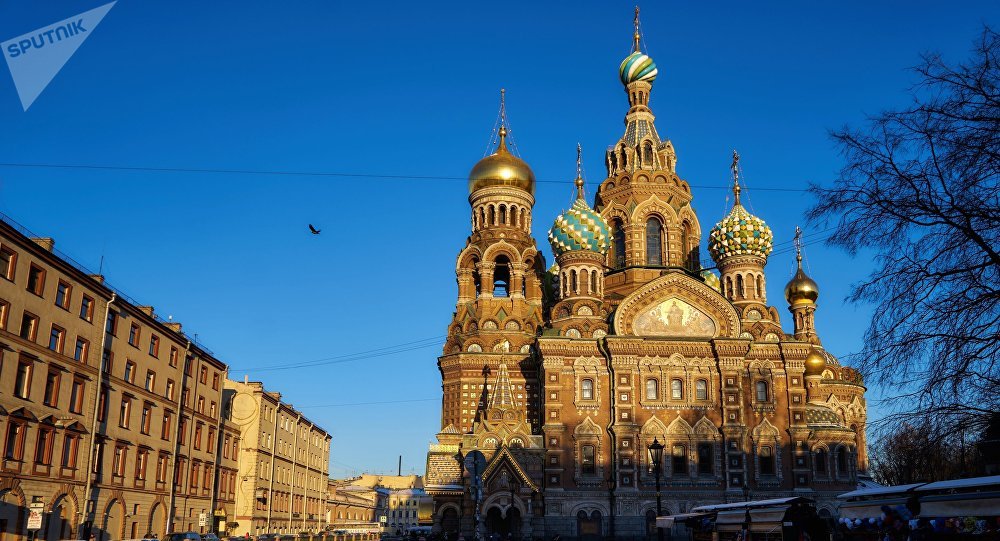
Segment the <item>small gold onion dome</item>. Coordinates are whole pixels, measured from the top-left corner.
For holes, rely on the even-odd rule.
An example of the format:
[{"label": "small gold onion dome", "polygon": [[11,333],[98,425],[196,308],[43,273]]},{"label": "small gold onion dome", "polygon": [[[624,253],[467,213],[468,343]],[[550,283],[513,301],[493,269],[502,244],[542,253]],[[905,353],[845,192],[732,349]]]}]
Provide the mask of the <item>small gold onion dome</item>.
[{"label": "small gold onion dome", "polygon": [[826,367],[826,357],[821,353],[817,349],[813,348],[805,360],[805,376],[812,376],[821,375]]},{"label": "small gold onion dome", "polygon": [[496,152],[480,160],[472,169],[469,175],[469,188],[470,194],[487,187],[502,186],[518,188],[533,195],[535,188],[535,177],[527,163],[510,153],[507,148],[505,140],[507,132],[505,127],[501,126],[499,133],[500,137]]},{"label": "small gold onion dome", "polygon": [[818,284],[806,275],[800,265],[796,273],[786,286],[784,292],[786,300],[790,305],[807,304],[811,304],[815,303],[819,295]]}]

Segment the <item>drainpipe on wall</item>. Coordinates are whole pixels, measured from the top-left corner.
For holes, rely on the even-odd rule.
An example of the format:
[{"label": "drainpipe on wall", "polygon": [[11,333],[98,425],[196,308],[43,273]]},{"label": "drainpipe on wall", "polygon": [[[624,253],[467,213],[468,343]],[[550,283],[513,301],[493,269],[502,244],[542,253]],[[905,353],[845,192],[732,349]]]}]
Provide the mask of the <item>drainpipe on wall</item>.
[{"label": "drainpipe on wall", "polygon": [[176,515],[175,509],[177,484],[174,480],[176,479],[177,463],[177,456],[180,451],[180,432],[181,420],[183,416],[183,399],[187,376],[187,363],[194,360],[190,359],[191,341],[188,339],[184,353],[184,358],[180,380],[180,387],[177,402],[177,417],[174,428],[173,449],[169,473],[174,478],[169,480],[170,488],[168,514],[169,512],[168,532],[173,532]]},{"label": "drainpipe on wall", "polygon": [[[223,372],[223,378],[220,384],[220,393],[219,400],[216,412],[217,416],[216,427],[215,457],[215,469],[212,482],[211,499],[212,524],[215,525],[215,509],[219,502],[218,493],[221,463],[223,454],[223,412],[223,403],[224,383],[228,378],[228,365]],[[227,522],[229,518],[227,514],[226,518]]]},{"label": "drainpipe on wall", "polygon": [[[273,489],[275,466],[275,459],[276,451],[274,446],[274,442],[277,438],[277,432],[278,420],[280,413],[281,401],[278,399],[273,415],[273,421],[272,438],[270,447],[271,457],[271,464],[268,488],[267,515],[265,529],[265,533],[271,533],[271,511],[274,504]],[[262,395],[262,400],[265,393],[262,387],[261,391]]]},{"label": "drainpipe on wall", "polygon": [[301,420],[301,413],[298,413],[292,433],[294,442],[293,446],[291,474],[289,491],[290,499],[288,525],[289,523],[289,529],[293,529],[294,495],[296,478],[295,475],[295,469],[298,458],[297,456],[299,437],[299,423]]},{"label": "drainpipe on wall", "polygon": [[101,329],[102,335],[100,352],[98,358],[98,374],[91,432],[91,438],[88,453],[87,468],[85,472],[86,480],[84,494],[84,512],[85,520],[80,523],[80,539],[89,539],[92,523],[96,513],[96,498],[93,499],[93,504],[91,504],[91,493],[93,486],[93,464],[98,432],[98,422],[101,399],[103,389],[104,365],[103,359],[107,341],[107,327],[111,311],[111,307],[118,295],[113,291],[111,297],[107,303],[103,327]]},{"label": "drainpipe on wall", "polygon": [[[306,461],[306,481],[303,485],[303,502],[302,525],[303,531],[305,531],[306,523],[307,497],[308,499],[309,471],[309,465]],[[308,450],[309,440],[312,435],[312,431],[315,425],[310,421],[310,429],[307,435],[306,442],[307,448]]]},{"label": "drainpipe on wall", "polygon": [[611,441],[611,455],[612,459],[611,474],[609,481],[609,537],[614,539],[615,535],[616,496],[615,492],[617,487],[618,467],[619,460],[616,436],[613,428],[616,421],[616,404],[617,392],[616,388],[617,382],[615,372],[611,360],[610,352],[606,349],[606,338],[597,341],[597,347],[606,360],[610,382],[609,388],[610,394],[610,421],[606,429]]}]

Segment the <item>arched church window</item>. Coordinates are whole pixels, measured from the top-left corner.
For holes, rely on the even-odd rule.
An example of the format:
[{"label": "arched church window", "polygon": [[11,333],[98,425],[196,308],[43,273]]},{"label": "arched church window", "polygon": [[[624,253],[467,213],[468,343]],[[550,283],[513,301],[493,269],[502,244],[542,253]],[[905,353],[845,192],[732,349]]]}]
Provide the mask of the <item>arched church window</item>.
[{"label": "arched church window", "polygon": [[500,225],[507,225],[507,207],[504,205],[500,205],[499,210],[499,221]]},{"label": "arched church window", "polygon": [[594,445],[585,445],[581,447],[581,473],[585,475],[592,475],[596,473],[596,450]]},{"label": "arched church window", "polygon": [[494,297],[508,297],[510,294],[510,264],[509,259],[505,256],[500,256],[495,260],[494,277],[494,289],[493,293]]},{"label": "arched church window", "polygon": [[579,292],[582,294],[588,293],[590,289],[589,277],[589,273],[585,270],[581,270],[579,275],[580,281],[580,288]]},{"label": "arched church window", "polygon": [[593,294],[598,294],[599,292],[597,286],[597,271],[592,269],[591,274],[591,279],[590,284],[591,288],[590,293]]},{"label": "arched church window", "polygon": [[758,456],[760,467],[760,473],[763,475],[774,475],[775,471],[775,460],[772,447],[768,446],[762,446]]},{"label": "arched church window", "polygon": [[479,270],[478,271],[479,261],[476,259],[472,259],[473,269],[472,277],[475,291],[475,296],[479,297],[481,290],[481,280]]},{"label": "arched church window", "polygon": [[491,225],[495,225],[495,207],[491,205],[488,210],[488,224]]},{"label": "arched church window", "polygon": [[586,400],[594,400],[594,382],[591,378],[586,378],[581,381],[581,399]]},{"label": "arched church window", "polygon": [[652,166],[653,162],[653,148],[651,143],[647,141],[643,148],[643,163],[648,166]]},{"label": "arched church window", "polygon": [[848,472],[848,462],[847,451],[845,447],[842,446],[837,449],[837,472],[838,476],[846,476]]},{"label": "arched church window", "polygon": [[627,163],[628,161],[627,157],[626,148],[624,144],[623,143],[620,147],[621,165],[623,169],[627,167]]},{"label": "arched church window", "polygon": [[756,402],[768,402],[768,384],[764,381],[757,381],[755,385],[756,397]]},{"label": "arched church window", "polygon": [[756,283],[757,297],[762,299],[765,295],[763,285],[762,277],[759,274],[756,278]]},{"label": "arched church window", "polygon": [[614,268],[623,268],[625,265],[626,254],[625,239],[625,234],[623,224],[621,220],[615,219],[612,224],[613,232],[613,262]]},{"label": "arched church window", "polygon": [[707,400],[708,396],[707,381],[702,379],[696,381],[695,387],[696,391],[696,399],[701,400]]},{"label": "arched church window", "polygon": [[737,274],[736,279],[736,294],[737,298],[745,298],[745,294],[744,283],[742,275]]},{"label": "arched church window", "polygon": [[816,451],[815,456],[815,471],[819,474],[826,474],[827,470],[828,454],[826,450],[821,448]]},{"label": "arched church window", "polygon": [[576,270],[571,270],[570,273],[571,283],[570,290],[570,294],[576,294],[578,291],[578,276]]},{"label": "arched church window", "polygon": [[654,378],[649,378],[646,382],[646,400],[658,400],[658,381]]},{"label": "arched church window", "polygon": [[662,257],[662,239],[663,233],[662,228],[662,224],[659,219],[652,217],[647,220],[646,227],[646,237],[647,265],[654,265],[658,266],[663,264]]},{"label": "arched church window", "polygon": [[480,213],[479,220],[479,224],[481,228],[485,226],[486,224],[486,214],[485,209],[484,207],[480,207],[479,212]]},{"label": "arched church window", "polygon": [[671,389],[671,398],[675,400],[683,399],[683,384],[682,380],[678,379],[672,379],[670,383]]}]

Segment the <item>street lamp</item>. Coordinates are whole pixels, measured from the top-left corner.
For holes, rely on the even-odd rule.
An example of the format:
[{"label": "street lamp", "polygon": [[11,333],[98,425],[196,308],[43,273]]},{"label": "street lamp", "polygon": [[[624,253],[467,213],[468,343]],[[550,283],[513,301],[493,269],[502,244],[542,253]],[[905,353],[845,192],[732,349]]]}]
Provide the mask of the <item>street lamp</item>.
[{"label": "street lamp", "polygon": [[[649,460],[654,470],[656,494],[657,514],[658,518],[662,513],[661,488],[660,481],[662,469],[662,458],[665,445],[659,443],[654,436],[654,442],[648,446]],[[657,525],[657,541],[664,541],[663,529]]]}]

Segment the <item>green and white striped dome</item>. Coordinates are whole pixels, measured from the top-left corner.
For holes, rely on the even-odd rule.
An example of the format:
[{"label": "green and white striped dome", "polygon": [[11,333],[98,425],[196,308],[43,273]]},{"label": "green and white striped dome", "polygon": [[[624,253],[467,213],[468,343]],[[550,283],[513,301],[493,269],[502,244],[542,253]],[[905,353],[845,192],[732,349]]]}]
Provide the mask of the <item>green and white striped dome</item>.
[{"label": "green and white striped dome", "polygon": [[738,201],[729,214],[711,229],[708,241],[709,252],[714,261],[718,264],[727,257],[742,255],[753,255],[766,259],[773,249],[773,235],[771,230],[763,220],[749,213]]},{"label": "green and white striped dome", "polygon": [[650,57],[638,51],[635,51],[622,61],[619,71],[620,79],[624,85],[637,81],[644,81],[650,83],[654,81],[658,73],[657,67]]}]

